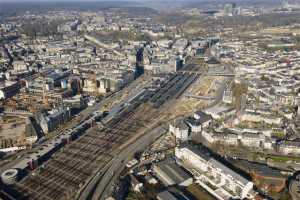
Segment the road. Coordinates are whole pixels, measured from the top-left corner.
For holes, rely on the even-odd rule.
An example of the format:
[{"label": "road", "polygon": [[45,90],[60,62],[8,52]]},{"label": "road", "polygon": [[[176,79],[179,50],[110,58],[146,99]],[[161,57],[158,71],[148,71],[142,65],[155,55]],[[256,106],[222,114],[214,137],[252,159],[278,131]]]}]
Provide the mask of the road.
[{"label": "road", "polygon": [[293,200],[299,200],[300,198],[300,194],[299,190],[300,192],[299,188],[300,184],[299,181],[293,181],[291,184],[290,188],[289,190]]},{"label": "road", "polygon": [[107,198],[112,193],[111,189],[116,180],[119,178],[120,174],[123,170],[125,167],[125,165],[134,154],[134,153],[144,149],[165,133],[165,131],[166,127],[159,126],[146,134],[131,144],[126,147],[119,155],[117,155],[112,164],[102,178],[97,187],[94,194],[93,195],[92,200],[103,200]]},{"label": "road", "polygon": [[[214,101],[207,107],[213,107],[217,105],[221,102],[223,98],[223,94],[226,88],[227,83],[229,83],[235,78],[231,76],[228,77],[228,75],[222,82],[221,87],[218,88],[216,92],[215,98]],[[219,62],[227,68],[230,72],[230,73],[234,73],[234,70],[232,66],[219,60]]]}]

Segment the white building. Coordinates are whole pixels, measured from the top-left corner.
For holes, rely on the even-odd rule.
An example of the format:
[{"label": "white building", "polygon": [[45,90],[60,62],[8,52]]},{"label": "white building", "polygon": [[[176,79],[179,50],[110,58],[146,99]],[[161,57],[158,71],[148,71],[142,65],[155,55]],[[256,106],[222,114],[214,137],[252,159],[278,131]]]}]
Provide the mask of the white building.
[{"label": "white building", "polygon": [[236,146],[240,143],[238,143],[239,140],[238,135],[230,133],[218,133],[214,132],[202,131],[202,137],[208,142],[212,144],[218,142],[227,145],[231,145]]},{"label": "white building", "polygon": [[300,144],[299,142],[287,141],[286,141],[281,144],[279,144],[278,148],[279,152],[280,152],[287,155],[289,154],[300,155]]},{"label": "white building", "polygon": [[26,71],[27,70],[27,66],[25,62],[23,61],[14,61],[13,63],[13,67],[15,72]]},{"label": "white building", "polygon": [[[214,196],[224,196],[223,200],[224,199],[234,198],[238,198],[242,199],[246,198],[250,199],[253,198],[253,183],[235,172],[220,162],[210,157],[210,156],[190,147],[184,147],[180,148],[176,148],[175,153],[176,157],[180,160],[185,168],[190,171],[201,184],[206,184],[206,187],[210,187],[211,184],[214,187],[209,189]],[[228,197],[230,198],[225,198],[225,196]]]},{"label": "white building", "polygon": [[207,131],[202,131],[202,136],[207,142],[211,144],[216,143],[224,144],[225,145],[236,146],[241,145],[245,147],[251,147],[263,149],[273,149],[273,144],[274,146],[275,142],[271,137],[267,137],[262,133],[257,133],[243,132],[235,133],[231,132],[227,133],[223,132]]},{"label": "white building", "polygon": [[176,138],[178,140],[182,142],[187,141],[189,140],[190,136],[189,126],[181,119],[178,119],[174,121],[175,122],[169,125],[169,130]]},{"label": "white building", "polygon": [[270,116],[264,116],[256,113],[252,113],[248,112],[244,114],[240,117],[241,122],[242,121],[246,121],[258,123],[259,122],[263,122],[269,124],[274,124],[279,125],[282,121],[282,119],[280,118],[278,118]]},{"label": "white building", "polygon": [[205,113],[201,111],[196,111],[194,114],[194,118],[200,122],[202,127],[203,128],[208,127],[210,123],[212,120],[212,119],[211,115]]},{"label": "white building", "polygon": [[262,134],[247,133],[243,133],[243,134],[239,136],[239,138],[241,142],[242,145],[249,147],[253,147],[258,148],[263,147],[265,140],[265,136]]}]

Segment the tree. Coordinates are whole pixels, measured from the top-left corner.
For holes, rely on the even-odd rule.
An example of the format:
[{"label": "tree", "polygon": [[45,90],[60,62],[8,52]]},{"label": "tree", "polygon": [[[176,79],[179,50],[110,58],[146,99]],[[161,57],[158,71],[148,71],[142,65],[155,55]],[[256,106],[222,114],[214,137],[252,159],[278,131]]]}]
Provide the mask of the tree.
[{"label": "tree", "polygon": [[233,82],[232,84],[232,88],[231,88],[233,93],[235,108],[238,110],[242,109],[241,108],[241,106],[242,96],[247,94],[248,90],[248,84],[245,82],[243,81],[239,83]]}]

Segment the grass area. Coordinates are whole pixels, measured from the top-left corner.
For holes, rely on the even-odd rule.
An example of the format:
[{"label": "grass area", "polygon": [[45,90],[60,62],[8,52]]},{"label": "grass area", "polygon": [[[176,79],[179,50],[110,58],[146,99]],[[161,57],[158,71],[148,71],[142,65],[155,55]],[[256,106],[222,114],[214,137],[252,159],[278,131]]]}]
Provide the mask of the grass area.
[{"label": "grass area", "polygon": [[283,27],[270,27],[272,28],[267,28],[261,31],[264,34],[287,34],[296,33],[300,34],[300,30],[298,29],[294,29]]},{"label": "grass area", "polygon": [[[169,114],[173,117],[175,117],[190,114],[196,110],[201,109],[205,107],[209,104],[209,101],[194,99],[182,98],[178,101],[177,101],[172,109],[172,113]],[[189,93],[197,95],[208,95],[212,96],[215,94],[209,94],[209,91],[214,80],[218,78],[219,77],[205,77],[201,79],[201,80],[194,83],[192,85],[188,90]]]},{"label": "grass area", "polygon": [[137,194],[131,190],[130,190],[127,197],[126,196],[126,200],[139,200],[139,198]]},{"label": "grass area", "polygon": [[175,107],[174,112],[170,113],[173,116],[178,116],[182,115],[189,114],[194,111],[196,110],[194,109],[199,109],[204,108],[207,104],[206,102],[197,100],[190,99],[186,99],[179,102]]},{"label": "grass area", "polygon": [[194,64],[199,65],[199,67],[207,66],[206,65],[204,58],[198,57],[194,57],[190,58],[187,62],[187,64]]},{"label": "grass area", "polygon": [[217,77],[206,77],[202,78],[199,84],[195,84],[192,88],[191,94],[192,92],[192,94],[201,95],[206,95],[208,92],[213,82],[216,78]]},{"label": "grass area", "polygon": [[249,127],[249,123],[248,123],[244,121],[242,122],[241,122],[237,125],[235,126],[238,128],[244,129]]},{"label": "grass area", "polygon": [[268,124],[264,122],[253,122],[247,121],[243,121],[239,123],[237,127],[242,128],[250,128],[257,129],[261,128],[265,129],[263,128],[268,129],[275,128],[276,126],[277,125],[269,124]]},{"label": "grass area", "polygon": [[271,159],[276,162],[280,162],[295,161],[300,162],[300,157],[290,156],[277,156],[273,155],[275,156],[271,155],[273,156],[268,156],[269,159]]},{"label": "grass area", "polygon": [[287,135],[282,131],[275,131],[271,134],[275,137],[281,139],[282,139]]}]

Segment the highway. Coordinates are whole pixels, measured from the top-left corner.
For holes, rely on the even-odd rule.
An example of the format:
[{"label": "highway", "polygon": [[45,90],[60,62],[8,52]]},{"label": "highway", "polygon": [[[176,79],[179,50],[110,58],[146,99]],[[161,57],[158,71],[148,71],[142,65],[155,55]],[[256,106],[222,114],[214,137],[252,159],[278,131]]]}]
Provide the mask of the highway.
[{"label": "highway", "polygon": [[292,198],[292,200],[299,200],[300,198],[300,176],[299,171],[295,173],[291,178],[289,182],[289,192]]}]

